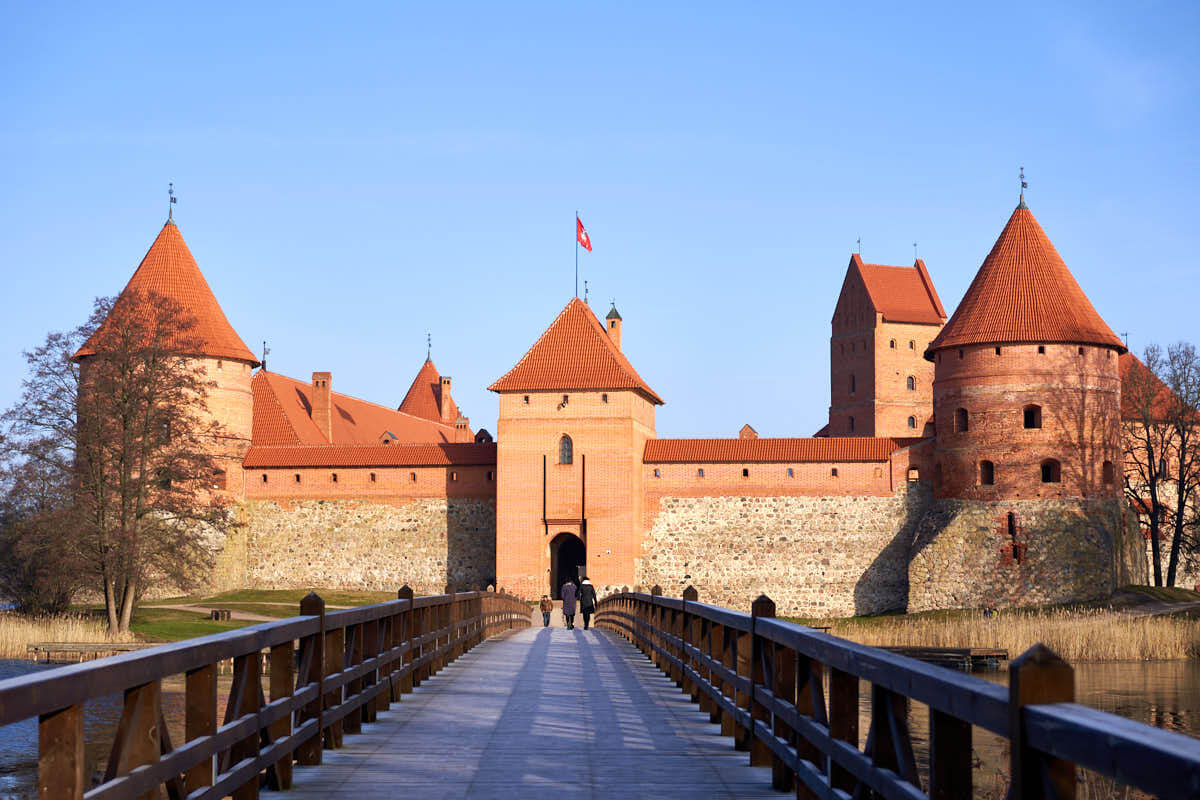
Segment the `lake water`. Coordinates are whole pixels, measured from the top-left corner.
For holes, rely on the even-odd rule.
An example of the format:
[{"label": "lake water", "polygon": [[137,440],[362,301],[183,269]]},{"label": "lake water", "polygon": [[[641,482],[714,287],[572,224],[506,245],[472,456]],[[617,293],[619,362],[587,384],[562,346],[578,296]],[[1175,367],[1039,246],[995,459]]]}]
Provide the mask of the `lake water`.
[{"label": "lake water", "polygon": [[[1200,662],[1196,661],[1085,663],[1075,665],[1077,702],[1095,708],[1174,731],[1200,737]],[[33,797],[36,793],[37,732],[35,719],[0,728],[0,797]],[[89,702],[85,714],[85,749],[88,775],[103,769],[121,711],[121,697],[116,695]],[[1008,770],[1008,742],[976,728],[974,735],[977,797],[1002,797]],[[173,743],[180,744],[183,734],[184,696],[182,676],[163,681],[164,712]],[[928,758],[928,715],[926,707],[913,703],[910,712],[910,725],[919,762],[923,772]],[[25,661],[0,661],[0,679],[54,668]],[[863,701],[859,735],[865,738],[869,723],[869,693],[864,685],[860,695]],[[1003,684],[1008,679],[1006,670],[975,674],[979,677]],[[228,690],[229,676],[221,676],[222,695]]]}]

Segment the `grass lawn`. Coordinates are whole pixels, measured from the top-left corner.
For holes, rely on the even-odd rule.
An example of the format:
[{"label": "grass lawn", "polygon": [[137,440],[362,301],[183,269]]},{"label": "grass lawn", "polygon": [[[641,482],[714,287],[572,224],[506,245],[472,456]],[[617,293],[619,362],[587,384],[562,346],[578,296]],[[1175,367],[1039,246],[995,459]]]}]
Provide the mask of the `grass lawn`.
[{"label": "grass lawn", "polygon": [[314,591],[325,600],[327,606],[359,606],[396,599],[396,592],[378,591],[347,591],[316,588],[310,589],[267,590],[257,589],[246,589],[231,591],[210,595],[195,595],[167,598],[150,602],[157,605],[168,604],[195,604],[212,606],[216,605],[233,608],[233,603],[286,603],[294,609],[288,616],[298,613],[299,601],[305,596]]},{"label": "grass lawn", "polygon": [[161,642],[174,641],[237,629],[254,623],[239,620],[215,621],[197,613],[174,609],[144,608],[138,607],[131,621],[131,631],[144,640]]}]

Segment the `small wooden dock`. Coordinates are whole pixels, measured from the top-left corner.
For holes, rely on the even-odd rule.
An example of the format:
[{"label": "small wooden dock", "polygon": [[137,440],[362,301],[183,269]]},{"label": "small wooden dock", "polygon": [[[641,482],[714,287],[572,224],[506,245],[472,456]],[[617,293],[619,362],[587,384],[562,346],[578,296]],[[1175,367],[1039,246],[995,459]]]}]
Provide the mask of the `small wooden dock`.
[{"label": "small wooden dock", "polygon": [[36,642],[27,644],[27,654],[33,661],[41,663],[76,663],[152,647],[156,643],[83,643],[61,642]]},{"label": "small wooden dock", "polygon": [[1008,650],[989,648],[917,647],[913,646],[886,646],[881,649],[919,660],[923,662],[967,672],[1001,669],[1002,662],[1008,662]]}]

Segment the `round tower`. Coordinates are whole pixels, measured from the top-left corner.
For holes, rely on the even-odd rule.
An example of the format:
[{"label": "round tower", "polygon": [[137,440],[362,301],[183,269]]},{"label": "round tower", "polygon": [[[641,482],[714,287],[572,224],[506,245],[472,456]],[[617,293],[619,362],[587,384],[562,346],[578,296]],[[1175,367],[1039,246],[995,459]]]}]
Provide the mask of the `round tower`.
[{"label": "round tower", "polygon": [[[238,493],[242,490],[240,461],[250,446],[253,418],[252,370],[260,364],[228,321],[173,220],[169,218],[122,292],[168,297],[193,315],[195,326],[188,334],[201,344],[192,357],[210,384],[207,391],[206,412],[221,428],[220,436],[213,444],[212,451],[224,473],[214,477],[214,487]],[[100,338],[99,331],[75,354],[81,363],[81,370],[86,371],[88,357],[97,354],[93,344]]]},{"label": "round tower", "polygon": [[1119,355],[1127,350],[1090,303],[1023,199],[988,255],[954,315],[926,350],[925,357],[934,363],[933,404],[935,424],[934,492],[936,497],[983,500],[1011,500],[1045,498],[1113,498],[1121,490],[1120,396]]}]

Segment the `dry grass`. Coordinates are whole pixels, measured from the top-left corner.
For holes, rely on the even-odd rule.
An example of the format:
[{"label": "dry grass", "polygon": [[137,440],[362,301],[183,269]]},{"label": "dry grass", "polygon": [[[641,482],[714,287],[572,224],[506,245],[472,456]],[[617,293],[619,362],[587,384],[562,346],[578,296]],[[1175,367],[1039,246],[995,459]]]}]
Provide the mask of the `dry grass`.
[{"label": "dry grass", "polygon": [[1014,658],[1039,641],[1068,661],[1158,660],[1200,658],[1200,620],[1173,617],[1139,617],[1103,610],[1055,610],[1004,613],[989,619],[980,612],[959,613],[953,616],[903,616],[831,621],[831,633],[865,644],[888,646],[962,647],[1003,648]]},{"label": "dry grass", "polygon": [[27,658],[26,645],[33,642],[73,642],[77,643],[132,642],[136,638],[131,634],[109,636],[106,621],[77,615],[67,615],[48,617],[28,617],[14,614],[0,613],[0,658]]}]

